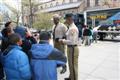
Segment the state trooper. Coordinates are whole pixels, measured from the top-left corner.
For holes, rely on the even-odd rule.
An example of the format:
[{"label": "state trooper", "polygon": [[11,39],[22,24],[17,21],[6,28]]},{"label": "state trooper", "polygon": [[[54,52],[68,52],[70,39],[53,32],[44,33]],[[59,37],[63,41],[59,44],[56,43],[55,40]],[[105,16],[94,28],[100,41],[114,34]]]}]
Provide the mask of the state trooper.
[{"label": "state trooper", "polygon": [[53,27],[53,35],[54,47],[58,49],[64,53],[65,53],[65,45],[59,42],[59,39],[64,39],[65,37],[65,33],[66,35],[67,28],[64,24],[60,22],[60,16],[57,14],[56,13],[53,17],[54,26]]},{"label": "state trooper", "polygon": [[[62,43],[59,42],[59,39],[65,39],[66,35],[65,36],[67,29],[67,28],[64,24],[60,22],[60,16],[57,14],[56,13],[53,17],[54,26],[53,27],[53,37],[54,47],[56,48],[65,54],[66,48],[66,46]],[[62,69],[61,74],[66,72],[66,65],[62,67]]]},{"label": "state trooper", "polygon": [[79,49],[78,42],[79,44],[79,33],[78,29],[74,23],[73,18],[73,14],[66,14],[65,18],[66,20],[67,25],[69,29],[68,30],[66,33],[66,39],[60,39],[59,41],[65,44],[67,44],[68,49],[67,47],[68,58],[68,61],[70,74],[69,78],[65,79],[66,80],[78,80],[78,63]]}]

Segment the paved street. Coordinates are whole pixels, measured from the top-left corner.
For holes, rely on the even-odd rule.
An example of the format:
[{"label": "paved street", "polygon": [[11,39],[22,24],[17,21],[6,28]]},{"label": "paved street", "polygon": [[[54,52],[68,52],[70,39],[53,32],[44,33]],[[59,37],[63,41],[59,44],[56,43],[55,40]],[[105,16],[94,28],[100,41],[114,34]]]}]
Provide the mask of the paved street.
[{"label": "paved street", "polygon": [[[119,75],[120,70],[119,69],[119,64],[118,66],[119,61],[118,59],[120,56],[120,42],[116,41],[99,41],[98,43],[94,43],[90,46],[87,47],[83,46],[80,47],[79,63],[79,80],[120,80]],[[61,75],[59,73],[59,80],[65,80],[62,78],[67,77],[68,77],[69,73],[69,72],[68,70],[65,74]],[[58,73],[60,70],[61,69],[58,69]]]}]

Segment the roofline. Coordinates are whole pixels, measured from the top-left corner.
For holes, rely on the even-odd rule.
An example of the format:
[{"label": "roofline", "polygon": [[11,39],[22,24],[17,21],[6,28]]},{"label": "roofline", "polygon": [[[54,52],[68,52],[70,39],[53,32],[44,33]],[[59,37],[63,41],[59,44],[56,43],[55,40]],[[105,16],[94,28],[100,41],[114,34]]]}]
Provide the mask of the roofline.
[{"label": "roofline", "polygon": [[[55,12],[60,11],[67,10],[69,9],[60,9],[62,10],[50,11],[48,12]],[[74,8],[68,8],[70,9],[74,9],[79,7],[72,7]]]},{"label": "roofline", "polygon": [[50,1],[40,3],[40,5],[52,2],[56,2],[52,0]]},{"label": "roofline", "polygon": [[[44,11],[43,9],[43,12],[53,12],[65,10],[70,9],[77,8],[81,5],[82,1],[81,4],[80,2],[79,5],[71,8],[59,9],[61,10],[57,9],[59,10],[49,11]],[[70,4],[66,4],[62,5],[54,6],[57,7],[67,5],[68,5]],[[74,3],[70,3],[73,4],[78,3],[78,2],[72,2]]]},{"label": "roofline", "polygon": [[98,11],[110,10],[115,9],[120,9],[119,7],[115,8],[112,8],[100,9],[88,10],[84,11],[87,12]]}]

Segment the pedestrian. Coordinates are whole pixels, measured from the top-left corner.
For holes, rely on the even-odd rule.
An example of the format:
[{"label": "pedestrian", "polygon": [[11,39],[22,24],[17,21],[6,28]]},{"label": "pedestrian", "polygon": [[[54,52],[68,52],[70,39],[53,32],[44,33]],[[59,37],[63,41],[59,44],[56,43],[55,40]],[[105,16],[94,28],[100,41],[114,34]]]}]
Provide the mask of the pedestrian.
[{"label": "pedestrian", "polygon": [[[66,26],[62,23],[60,21],[60,16],[57,14],[56,13],[53,17],[54,26],[53,27],[53,37],[54,47],[61,51],[65,54],[66,49],[66,45],[63,44],[59,42],[59,39],[65,39],[66,37],[66,35],[65,35],[67,31],[67,26]],[[63,69],[64,71],[64,67],[67,67],[65,66],[63,66]],[[63,72],[64,72],[63,70],[62,73]]]},{"label": "pedestrian", "polygon": [[92,34],[89,28],[87,27],[89,26],[86,26],[83,32],[84,42],[82,42],[86,45],[85,46],[89,45],[88,46],[90,45],[90,37]]},{"label": "pedestrian", "polygon": [[[2,52],[4,52],[4,50],[6,50],[9,45],[9,41],[8,41],[9,40],[8,37],[10,35],[13,33],[13,30],[10,27],[9,28],[6,28],[4,29],[3,34],[4,36],[2,36],[2,42],[1,42],[1,51],[0,51],[0,55],[2,55]],[[0,80],[2,80],[4,78],[4,70],[3,70],[3,65],[1,64],[1,61],[0,61]],[[1,60],[1,59],[0,60]]]},{"label": "pedestrian", "polygon": [[[1,51],[2,53],[8,46],[8,41],[7,36],[11,33],[12,27],[12,21],[9,21],[5,23],[5,28],[1,31],[2,37],[1,47]],[[1,63],[1,60],[0,62],[0,80],[2,80],[4,78],[4,74],[3,67]],[[10,29],[7,29],[8,28]],[[0,54],[1,56],[1,53]]]},{"label": "pedestrian", "polygon": [[14,30],[14,32],[19,34],[22,38],[23,39],[24,39],[26,34],[26,30],[25,26],[17,26]]},{"label": "pedestrian", "polygon": [[39,32],[36,32],[33,36],[37,42],[38,44],[39,40]]},{"label": "pedestrian", "polygon": [[57,14],[56,13],[53,17],[54,26],[53,27],[53,35],[54,47],[56,48],[64,53],[65,53],[65,45],[59,42],[59,39],[65,39],[66,35],[65,35],[67,31],[67,27],[62,23],[60,21],[60,16]]},{"label": "pedestrian", "polygon": [[61,42],[65,44],[67,44],[68,49],[67,47],[68,52],[67,50],[68,56],[68,60],[70,75],[70,77],[64,80],[78,80],[78,63],[79,49],[78,42],[79,44],[79,33],[78,29],[74,23],[73,18],[73,14],[69,14],[71,13],[67,14],[66,13],[65,20],[66,18],[66,22],[67,24],[69,29],[68,30],[66,33],[66,39],[64,39],[58,40]]},{"label": "pedestrian", "polygon": [[[4,26],[5,26],[1,32],[2,34],[2,42],[1,47],[2,45],[1,49],[2,53],[7,47],[7,39],[8,35],[12,32],[14,32],[13,29],[13,22],[11,21],[7,21],[9,22],[6,22]],[[8,28],[8,29],[7,30],[7,28]],[[5,41],[5,42],[4,43],[4,41]]]},{"label": "pedestrian", "polygon": [[90,33],[89,38],[90,36],[90,44],[89,44],[90,46],[93,41],[93,31],[92,27],[89,27]]},{"label": "pedestrian", "polygon": [[2,54],[2,61],[3,67],[5,71],[6,80],[30,80],[31,78],[31,74],[30,67],[27,55],[22,51],[20,45],[21,47],[22,41],[21,37],[17,34],[14,33],[14,34],[9,35],[8,39],[9,41],[9,46]]},{"label": "pedestrian", "polygon": [[51,45],[49,43],[51,38],[51,34],[50,33],[45,31],[46,32],[41,32],[40,35],[40,40],[39,44],[33,44],[31,50],[30,50],[32,55],[31,64],[32,71],[33,75],[33,80],[57,80],[57,67],[64,66],[66,63],[66,58],[64,54],[62,52],[55,48]]},{"label": "pedestrian", "polygon": [[23,44],[21,45],[22,49],[27,55],[29,59],[29,61],[31,56],[29,52],[29,51],[31,48],[32,44],[33,44],[37,43],[36,39],[33,37],[29,29],[22,26],[17,26],[19,27],[16,27],[14,31],[16,32],[14,33],[18,33],[22,38],[22,40]]},{"label": "pedestrian", "polygon": [[25,36],[23,40],[22,39],[23,44],[21,45],[22,49],[27,55],[30,61],[31,56],[29,52],[30,48],[31,50],[32,44],[36,44],[37,42],[35,38],[34,38],[29,30],[30,29],[26,29],[25,34]]},{"label": "pedestrian", "polygon": [[98,30],[97,31],[98,27],[94,27],[96,28],[93,28],[93,43],[95,41],[96,44],[97,42]]},{"label": "pedestrian", "polygon": [[1,48],[1,52],[3,52],[8,46],[9,45],[8,40],[8,36],[12,34],[13,33],[15,32],[9,27],[7,28],[5,28],[2,32],[3,36],[2,37]]},{"label": "pedestrian", "polygon": [[13,29],[14,25],[13,27],[13,22],[11,21],[7,21],[9,22],[6,22],[4,26],[5,26],[1,32],[3,37],[4,37],[7,35],[5,34],[6,28],[11,28],[12,31]]},{"label": "pedestrian", "polygon": [[82,28],[82,44],[83,44],[85,39],[84,38],[83,33],[86,27],[86,25],[83,25]]}]

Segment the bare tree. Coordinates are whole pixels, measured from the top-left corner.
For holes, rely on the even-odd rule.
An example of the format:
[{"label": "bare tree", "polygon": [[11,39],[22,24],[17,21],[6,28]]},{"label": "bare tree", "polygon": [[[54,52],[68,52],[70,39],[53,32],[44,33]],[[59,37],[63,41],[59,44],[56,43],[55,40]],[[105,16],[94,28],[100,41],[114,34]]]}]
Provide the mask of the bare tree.
[{"label": "bare tree", "polygon": [[32,29],[33,25],[33,12],[32,9],[33,11],[33,6],[31,0],[29,0],[30,10],[30,26]]},{"label": "bare tree", "polygon": [[[27,9],[29,17],[29,24],[32,29],[34,21],[33,19],[35,11],[35,8],[37,8],[39,4],[38,2],[31,0],[22,0],[22,11],[23,17],[24,15],[24,9],[23,8],[26,7],[27,7]],[[24,18],[23,21],[24,23]],[[36,9],[36,11],[37,11],[37,10]]]},{"label": "bare tree", "polygon": [[9,15],[8,13],[4,13],[4,16],[10,20],[11,20],[17,24],[17,26],[18,26],[21,14],[22,13],[18,10],[12,7],[8,4],[5,2],[3,3],[13,12],[15,17],[16,17],[16,19],[12,19]]}]

